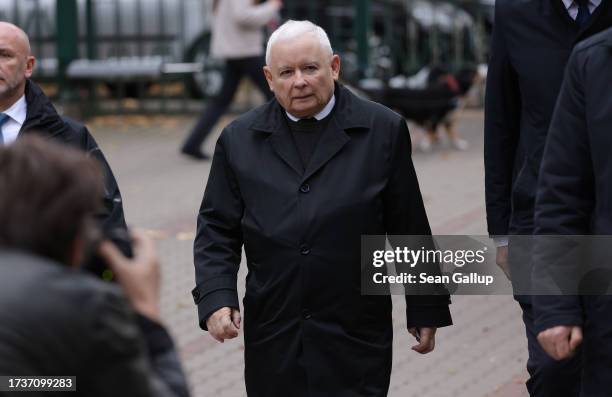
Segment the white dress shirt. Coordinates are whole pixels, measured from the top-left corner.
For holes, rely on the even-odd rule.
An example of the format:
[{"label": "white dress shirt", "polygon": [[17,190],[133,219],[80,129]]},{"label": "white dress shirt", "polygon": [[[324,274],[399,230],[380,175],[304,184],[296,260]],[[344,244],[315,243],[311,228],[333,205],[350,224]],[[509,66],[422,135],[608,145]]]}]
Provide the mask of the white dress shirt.
[{"label": "white dress shirt", "polygon": [[3,136],[3,140],[5,145],[12,143],[16,140],[22,126],[25,121],[27,113],[27,104],[25,98],[25,94],[18,100],[12,106],[3,112],[5,114],[10,118],[2,125],[1,129]]},{"label": "white dress shirt", "polygon": [[[563,2],[571,18],[575,20],[577,17],[579,7],[577,3],[573,0],[563,0]],[[588,7],[591,14],[593,14],[594,10],[600,5],[602,0],[590,0],[588,3]]]},{"label": "white dress shirt", "polygon": [[[313,116],[316,120],[320,120],[324,118],[329,115],[333,108],[335,104],[335,94],[333,94],[331,98],[324,108],[318,113]],[[286,110],[286,114],[289,119],[295,122],[296,122],[301,119],[292,115],[288,112]]]}]

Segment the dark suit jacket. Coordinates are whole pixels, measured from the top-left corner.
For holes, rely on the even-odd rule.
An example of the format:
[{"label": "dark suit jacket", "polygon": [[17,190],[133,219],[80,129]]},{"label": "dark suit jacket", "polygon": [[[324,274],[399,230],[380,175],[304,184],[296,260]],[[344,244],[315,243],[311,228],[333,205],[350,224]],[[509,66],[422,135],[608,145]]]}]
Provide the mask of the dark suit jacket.
[{"label": "dark suit jacket", "polygon": [[[144,397],[189,396],[187,384],[171,339],[165,329],[158,324],[134,313],[117,285],[101,281],[88,274],[71,270],[61,264],[30,255],[2,250],[0,254],[0,374],[20,376],[76,376],[77,392],[67,394],[91,397],[140,396]],[[45,392],[50,396],[64,396],[65,392]]]},{"label": "dark suit jacket", "polygon": [[[337,85],[335,107],[305,172],[287,126],[283,110],[275,99],[237,119],[225,128],[217,144],[206,190],[198,218],[198,228],[194,248],[197,286],[193,292],[202,328],[210,314],[222,306],[239,307],[236,286],[242,244],[245,248],[248,270],[244,303],[244,322],[246,381],[249,396],[286,396],[290,389],[291,395],[386,396],[389,381],[392,342],[391,301],[389,296],[361,296],[360,291],[360,235],[396,234],[427,235],[431,233],[412,162],[409,133],[403,118],[381,105],[358,98],[342,86]],[[408,326],[443,326],[451,323],[447,296],[406,296]]]},{"label": "dark suit jacket", "polygon": [[596,10],[587,26],[581,30],[570,17],[561,0],[497,0],[495,21],[488,72],[485,111],[485,180],[488,230],[490,235],[531,234],[533,230],[533,213],[538,175],[545,141],[554,107],[561,83],[566,62],[575,43],[612,25],[612,6],[609,1],[604,0]]},{"label": "dark suit jacket", "polygon": [[[545,235],[612,235],[612,28],[578,44],[572,53],[555,110],[544,152],[538,186],[535,213],[535,233]],[[534,299],[537,326],[540,331],[558,325],[583,325],[584,310],[581,297],[544,297]]]},{"label": "dark suit jacket", "polygon": [[[104,195],[102,199],[103,206],[97,216],[104,231],[109,231],[115,229],[126,229],[122,199],[118,185],[111,169],[96,141],[84,125],[76,121],[59,115],[49,99],[40,88],[34,82],[27,80],[25,91],[27,107],[27,115],[19,135],[19,137],[32,133],[36,133],[60,143],[65,144],[87,153],[97,160],[104,174]],[[113,240],[126,255],[131,249],[126,241]]]}]

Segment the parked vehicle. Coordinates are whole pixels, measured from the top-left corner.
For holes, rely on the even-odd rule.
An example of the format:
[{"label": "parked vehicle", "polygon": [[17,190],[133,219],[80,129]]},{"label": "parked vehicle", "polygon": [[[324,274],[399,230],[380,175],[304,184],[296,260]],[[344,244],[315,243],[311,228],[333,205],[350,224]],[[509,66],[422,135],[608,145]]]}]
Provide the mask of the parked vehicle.
[{"label": "parked vehicle", "polygon": [[[368,38],[369,64],[367,69],[360,68],[357,52],[358,45],[355,34],[355,5],[353,0],[316,0],[305,2],[297,0],[286,0],[281,14],[284,19],[310,19],[322,26],[329,34],[334,48],[343,58],[342,78],[352,83],[366,76],[387,79],[398,74],[412,74],[428,63],[446,63],[460,69],[462,63],[482,60],[485,47],[477,34],[475,22],[482,14],[487,22],[492,9],[492,0],[439,1],[435,0],[371,0],[369,4],[370,33]],[[161,57],[163,64],[191,63],[199,65],[199,70],[184,74],[187,90],[193,97],[206,97],[218,93],[222,79],[223,62],[209,57],[211,0],[77,0],[78,30],[78,59],[109,60],[108,66],[129,64],[132,73],[140,61],[144,70]],[[22,27],[30,36],[33,51],[39,60],[35,76],[40,79],[54,79],[57,74],[56,41],[56,0],[0,0],[0,20],[10,21]],[[106,77],[107,82],[116,76],[120,76],[120,70]],[[80,76],[89,63],[80,62]],[[88,4],[91,8],[91,23],[87,24]],[[193,70],[177,68],[165,68],[162,70]],[[143,78],[154,78],[143,72]]]},{"label": "parked vehicle", "polygon": [[[187,81],[190,92],[197,96],[213,95],[220,87],[223,63],[209,58],[208,51],[211,0],[77,0],[78,22],[78,59],[106,60],[110,58],[118,61],[127,60],[133,63],[140,59],[146,59],[146,64],[153,57],[161,57],[165,63],[197,63],[202,66],[199,72],[189,74]],[[27,32],[30,38],[33,52],[39,60],[36,70],[36,77],[42,79],[55,77],[57,73],[56,44],[56,0],[0,0],[0,20],[9,21],[19,26]],[[91,24],[87,25],[87,6],[89,2],[93,16]],[[90,33],[93,39],[88,41]]]}]

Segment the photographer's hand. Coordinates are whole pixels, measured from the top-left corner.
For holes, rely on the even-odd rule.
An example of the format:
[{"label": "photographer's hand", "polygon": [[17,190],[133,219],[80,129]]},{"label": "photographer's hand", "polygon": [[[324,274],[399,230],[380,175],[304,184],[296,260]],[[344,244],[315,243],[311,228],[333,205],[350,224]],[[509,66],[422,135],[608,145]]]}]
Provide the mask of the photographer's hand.
[{"label": "photographer's hand", "polygon": [[152,240],[141,232],[136,231],[131,234],[133,245],[134,255],[133,259],[126,258],[116,247],[112,242],[104,241],[100,246],[98,252],[116,276],[118,283],[122,286],[131,305],[136,311],[152,320],[160,322],[159,295],[160,274],[158,258]]}]

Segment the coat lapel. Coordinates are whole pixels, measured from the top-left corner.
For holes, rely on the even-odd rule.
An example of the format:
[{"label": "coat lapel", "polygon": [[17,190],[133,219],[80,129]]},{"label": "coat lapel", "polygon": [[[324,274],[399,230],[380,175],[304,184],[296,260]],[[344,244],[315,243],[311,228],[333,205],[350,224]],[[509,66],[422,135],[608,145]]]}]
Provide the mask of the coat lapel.
[{"label": "coat lapel", "polygon": [[350,140],[350,133],[358,129],[365,130],[369,130],[370,126],[368,110],[362,109],[360,101],[346,88],[338,83],[335,83],[335,89],[334,94],[336,98],[336,103],[330,117],[332,117],[321,137],[303,176],[302,183],[309,178],[341,151]]},{"label": "coat lapel", "polygon": [[251,126],[252,130],[264,132],[270,135],[267,140],[270,144],[274,152],[291,168],[301,177],[304,171],[299,155],[292,138],[283,114],[283,109],[274,98],[266,104]]},{"label": "coat lapel", "polygon": [[315,173],[340,151],[350,140],[350,138],[339,123],[336,116],[336,112],[334,112],[331,119],[327,125],[321,136],[313,154],[309,162],[303,175],[302,181],[306,180]]},{"label": "coat lapel", "polygon": [[285,124],[284,128],[281,127],[279,131],[277,131],[270,136],[269,141],[273,149],[280,158],[285,162],[297,173],[301,176],[303,174],[304,170],[301,160],[300,160],[298,152],[288,127]]},{"label": "coat lapel", "polygon": [[350,141],[350,137],[345,130],[356,128],[370,128],[364,117],[368,115],[354,108],[355,102],[352,94],[345,88],[336,83],[335,88],[336,104],[331,116],[332,118],[324,131],[308,165],[305,170],[283,114],[284,110],[275,99],[270,101],[262,110],[251,126],[252,130],[265,132],[270,134],[268,140],[275,153],[301,177],[303,181],[309,178],[338,153]]}]

